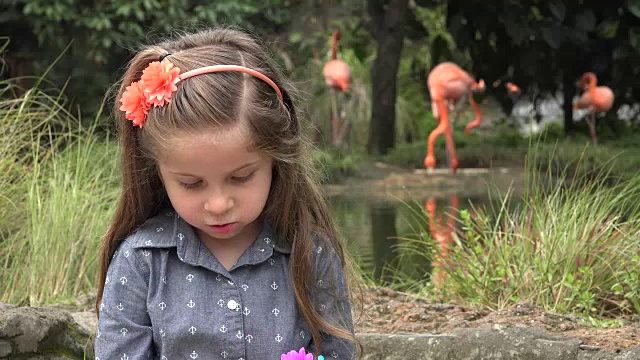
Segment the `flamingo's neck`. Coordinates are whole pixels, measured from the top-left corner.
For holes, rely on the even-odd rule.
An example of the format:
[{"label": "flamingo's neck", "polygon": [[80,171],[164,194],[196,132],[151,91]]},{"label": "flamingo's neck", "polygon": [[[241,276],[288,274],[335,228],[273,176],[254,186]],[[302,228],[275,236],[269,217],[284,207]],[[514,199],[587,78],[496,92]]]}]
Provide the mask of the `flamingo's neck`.
[{"label": "flamingo's neck", "polygon": [[595,96],[597,84],[597,79],[595,76],[595,75],[590,74],[588,77],[588,84],[589,88],[588,90],[590,94],[592,97]]},{"label": "flamingo's neck", "polygon": [[332,49],[331,58],[332,60],[336,60],[337,58],[337,45],[340,38],[340,32],[337,30],[333,32],[331,48]]}]

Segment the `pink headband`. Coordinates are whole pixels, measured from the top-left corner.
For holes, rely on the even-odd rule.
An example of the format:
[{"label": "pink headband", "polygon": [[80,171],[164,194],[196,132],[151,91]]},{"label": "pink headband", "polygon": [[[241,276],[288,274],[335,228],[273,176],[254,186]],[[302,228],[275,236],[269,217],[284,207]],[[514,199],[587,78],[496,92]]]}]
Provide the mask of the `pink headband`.
[{"label": "pink headband", "polygon": [[227,71],[242,72],[261,79],[273,88],[281,102],[283,102],[283,97],[281,92],[277,85],[269,78],[263,74],[257,71],[246,67],[234,65],[218,65],[202,67],[180,74],[180,69],[176,67],[166,59],[152,62],[144,69],[140,80],[132,83],[126,88],[120,100],[121,105],[119,109],[125,112],[125,118],[132,121],[134,126],[143,127],[149,110],[151,106],[163,106],[171,100],[172,95],[177,89],[178,82],[193,76],[209,73]]}]

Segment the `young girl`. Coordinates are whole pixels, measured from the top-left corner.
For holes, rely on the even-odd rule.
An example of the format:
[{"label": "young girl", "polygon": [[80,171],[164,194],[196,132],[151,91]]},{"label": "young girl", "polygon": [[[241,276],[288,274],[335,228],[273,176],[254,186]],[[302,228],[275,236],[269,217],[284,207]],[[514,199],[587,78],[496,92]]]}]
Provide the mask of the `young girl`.
[{"label": "young girl", "polygon": [[132,59],[124,76],[115,109],[121,149],[122,192],[115,215],[103,242],[99,292],[96,305],[99,317],[95,346],[96,359],[197,359],[276,360],[289,351],[304,348],[328,359],[351,359],[357,354],[345,271],[345,256],[321,193],[309,167],[304,133],[285,83],[258,43],[244,32],[228,29],[215,29],[187,35],[143,49]]}]

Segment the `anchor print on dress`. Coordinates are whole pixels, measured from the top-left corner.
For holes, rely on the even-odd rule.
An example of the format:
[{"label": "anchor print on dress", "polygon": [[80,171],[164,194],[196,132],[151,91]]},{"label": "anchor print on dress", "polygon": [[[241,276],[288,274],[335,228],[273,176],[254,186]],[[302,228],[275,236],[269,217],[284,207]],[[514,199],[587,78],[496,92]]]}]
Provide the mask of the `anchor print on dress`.
[{"label": "anchor print on dress", "polygon": [[228,355],[229,354],[225,351],[222,351],[221,354],[222,357],[226,359],[226,358]]},{"label": "anchor print on dress", "polygon": [[250,344],[253,339],[253,336],[251,334],[247,334],[245,337],[245,340]]},{"label": "anchor print on dress", "polygon": [[191,335],[194,335],[197,330],[198,329],[193,326],[191,326],[188,330],[189,333],[191,333]]},{"label": "anchor print on dress", "polygon": [[156,228],[156,232],[161,232],[165,230],[161,227],[157,227],[159,228]]},{"label": "anchor print on dress", "polygon": [[163,329],[160,329],[159,332],[162,338],[163,337],[167,334],[166,333]]},{"label": "anchor print on dress", "polygon": [[188,274],[186,278],[186,280],[189,280],[187,281],[192,282],[193,278],[194,280],[194,275],[190,274]]},{"label": "anchor print on dress", "polygon": [[195,304],[191,299],[188,304],[187,302],[187,306],[190,308],[192,308],[196,305]]},{"label": "anchor print on dress", "polygon": [[273,266],[275,264],[275,260],[273,258],[269,258],[269,261],[268,259],[269,264]]},{"label": "anchor print on dress", "polygon": [[198,354],[194,351],[188,356],[192,359],[196,359],[198,356]]},{"label": "anchor print on dress", "polygon": [[220,332],[225,333],[228,331],[228,327],[227,329],[226,324],[224,324],[219,328]]},{"label": "anchor print on dress", "polygon": [[270,286],[274,291],[278,289],[278,286],[274,280],[273,284],[270,285]]},{"label": "anchor print on dress", "polygon": [[247,316],[248,315],[250,314],[250,311],[246,306],[243,311],[243,315]]},{"label": "anchor print on dress", "polygon": [[164,310],[167,306],[165,302],[162,302],[157,305],[162,309],[160,310]]},{"label": "anchor print on dress", "polygon": [[332,357],[334,358],[338,358],[338,355],[334,350],[331,354]]},{"label": "anchor print on dress", "polygon": [[127,328],[123,328],[119,331],[124,335],[122,336],[126,336],[127,332],[128,334],[128,330]]},{"label": "anchor print on dress", "polygon": [[240,287],[246,292],[249,287],[247,284],[244,284]]},{"label": "anchor print on dress", "polygon": [[278,342],[281,342],[283,339],[283,337],[279,334],[278,333],[274,339]]},{"label": "anchor print on dress", "polygon": [[123,276],[123,278],[122,276],[119,280],[122,285],[126,284],[128,282],[127,278]]},{"label": "anchor print on dress", "polygon": [[237,334],[236,335],[237,338],[239,339],[243,339],[244,337],[244,335],[241,330],[238,330]]},{"label": "anchor print on dress", "polygon": [[277,317],[280,312],[277,308],[274,308],[272,311],[273,314]]},{"label": "anchor print on dress", "polygon": [[221,300],[218,300],[217,304],[222,308],[224,307],[225,301],[223,299],[219,299]]},{"label": "anchor print on dress", "polygon": [[117,307],[116,308],[121,311],[124,309],[124,308],[122,304],[123,303],[119,303]]},{"label": "anchor print on dress", "polygon": [[129,358],[126,354],[125,352],[121,358],[121,360],[129,360]]}]

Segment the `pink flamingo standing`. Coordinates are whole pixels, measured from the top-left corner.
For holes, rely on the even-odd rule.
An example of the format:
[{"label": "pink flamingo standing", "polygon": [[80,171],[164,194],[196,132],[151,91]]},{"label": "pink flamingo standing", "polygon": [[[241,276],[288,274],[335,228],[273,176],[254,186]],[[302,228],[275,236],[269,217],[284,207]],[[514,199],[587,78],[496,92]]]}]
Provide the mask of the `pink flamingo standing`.
[{"label": "pink flamingo standing", "polygon": [[611,89],[605,86],[597,86],[597,78],[595,74],[591,72],[585,72],[580,79],[579,87],[584,90],[585,90],[579,99],[574,105],[574,109],[586,109],[590,112],[587,116],[586,121],[589,127],[593,144],[597,145],[596,131],[595,127],[596,123],[596,118],[595,116],[597,112],[605,112],[611,109],[614,101],[614,95]]},{"label": "pink flamingo standing", "polygon": [[349,65],[344,61],[337,58],[337,49],[341,34],[338,29],[333,32],[331,43],[331,59],[323,66],[323,74],[326,84],[331,90],[331,135],[333,145],[340,146],[344,137],[350,132],[351,126],[351,122],[341,118],[337,103],[336,92],[349,93],[352,79]]},{"label": "pink flamingo standing", "polygon": [[472,96],[473,92],[481,92],[485,90],[485,85],[484,80],[476,81],[474,77],[455,64],[450,62],[439,63],[429,74],[427,81],[432,103],[432,111],[434,116],[438,122],[438,126],[430,134],[428,138],[428,148],[424,163],[427,168],[434,168],[436,164],[434,153],[434,142],[439,135],[445,134],[448,152],[451,158],[449,166],[452,174],[455,174],[458,165],[449,118],[448,107],[455,103],[461,104],[465,96],[468,96],[476,115],[475,120],[466,126],[465,131],[468,134],[471,129],[480,125],[482,116],[479,106],[474,100]]}]

